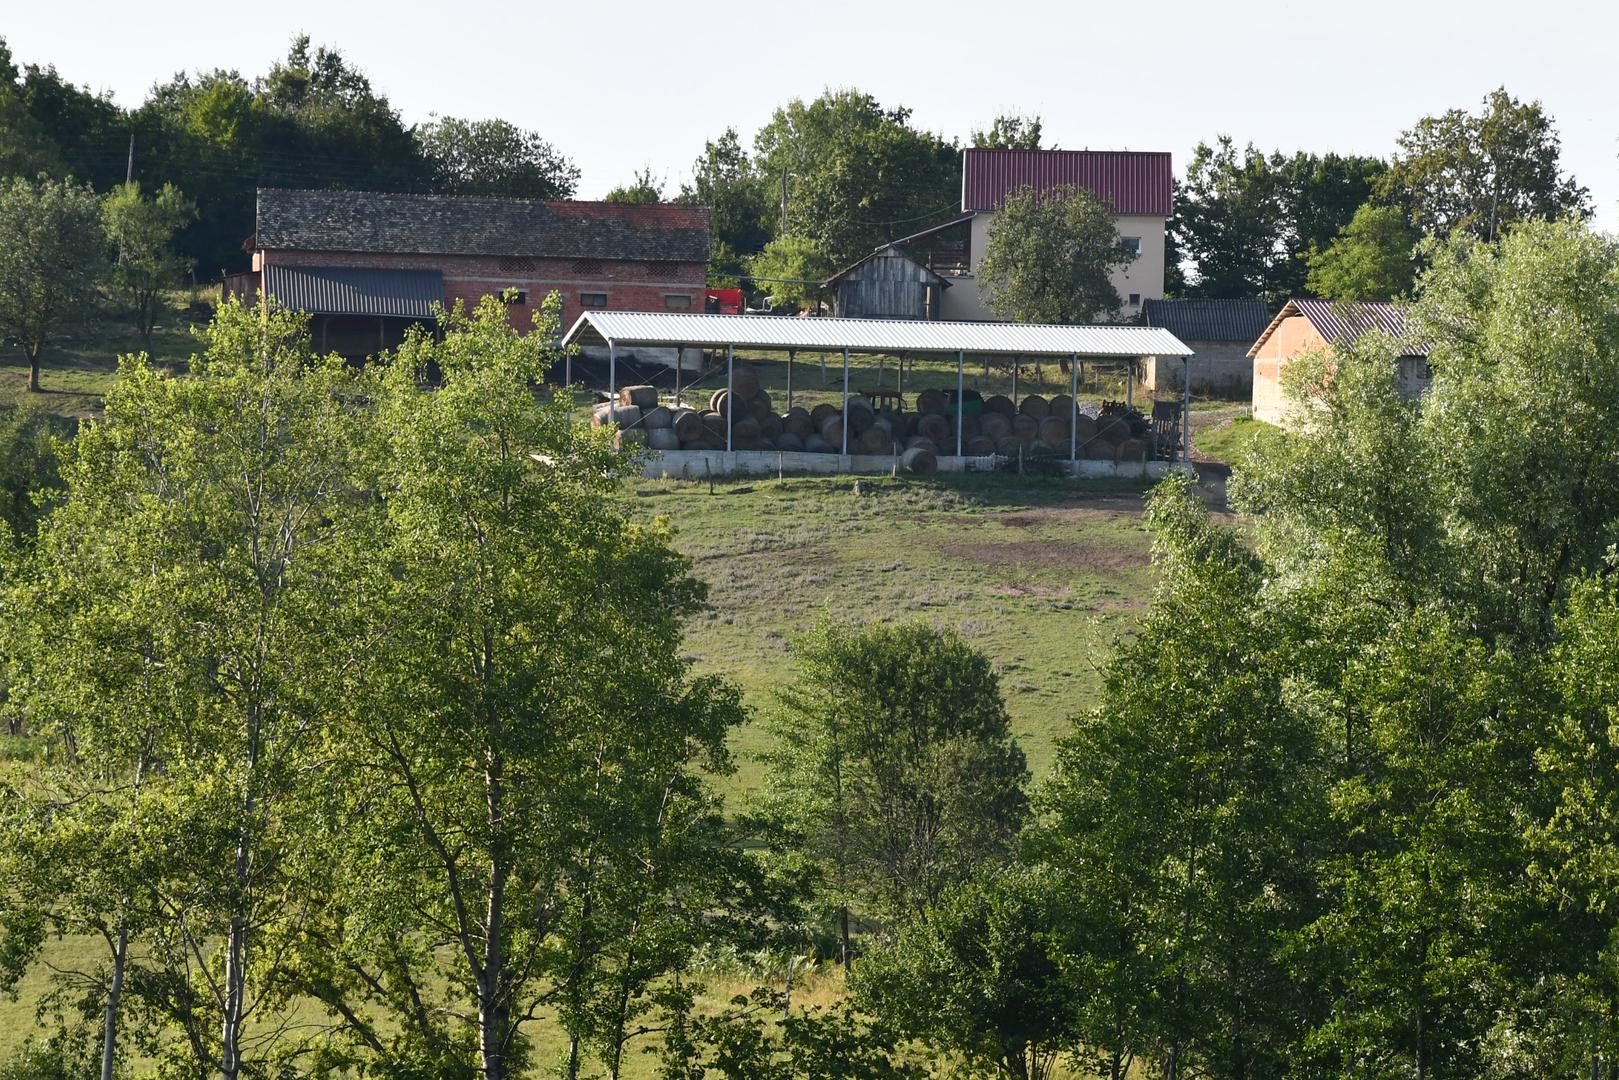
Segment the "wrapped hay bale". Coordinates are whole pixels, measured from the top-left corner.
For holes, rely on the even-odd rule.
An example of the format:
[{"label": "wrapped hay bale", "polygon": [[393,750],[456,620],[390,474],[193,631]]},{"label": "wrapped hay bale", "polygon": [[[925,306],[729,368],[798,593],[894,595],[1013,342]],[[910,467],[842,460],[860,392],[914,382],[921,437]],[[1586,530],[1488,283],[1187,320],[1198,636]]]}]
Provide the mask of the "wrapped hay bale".
[{"label": "wrapped hay bale", "polygon": [[730,394],[724,389],[717,389],[711,395],[709,401],[709,411],[725,415],[728,409]]},{"label": "wrapped hay bale", "polygon": [[965,453],[972,456],[988,456],[996,452],[996,441],[984,435],[976,435],[966,440]]},{"label": "wrapped hay bale", "polygon": [[920,448],[925,449],[932,453],[938,454],[939,450],[938,446],[930,439],[919,435],[910,437],[905,443],[905,449],[908,450]]},{"label": "wrapped hay bale", "polygon": [[683,408],[673,411],[670,425],[682,442],[694,440],[700,436],[704,429],[702,414],[693,409]]},{"label": "wrapped hay bale", "polygon": [[804,438],[804,448],[807,452],[820,453],[833,453],[838,449],[818,434],[812,433]]},{"label": "wrapped hay bale", "polygon": [[998,412],[982,414],[979,419],[979,433],[994,442],[998,442],[1011,434],[1011,423],[1008,417]]},{"label": "wrapped hay bale", "polygon": [[1049,402],[1049,415],[1061,417],[1066,420],[1073,414],[1074,399],[1068,394],[1059,394],[1051,398]]},{"label": "wrapped hay bale", "polygon": [[1014,436],[1009,435],[996,441],[995,446],[995,453],[1014,458],[1018,457],[1024,448],[1022,442]]},{"label": "wrapped hay bale", "polygon": [[860,434],[867,430],[875,424],[878,415],[869,400],[861,395],[849,398],[847,414],[845,420],[849,427],[852,434]]},{"label": "wrapped hay bale", "polygon": [[1037,438],[1040,443],[1050,449],[1059,449],[1065,452],[1069,449],[1069,429],[1067,417],[1048,416],[1040,421]]},{"label": "wrapped hay bale", "polygon": [[1039,431],[1040,421],[1031,415],[1020,413],[1012,419],[1011,434],[1026,446],[1034,445]]},{"label": "wrapped hay bale", "polygon": [[672,427],[658,427],[646,429],[646,442],[649,447],[656,450],[675,450],[680,448],[680,439]]},{"label": "wrapped hay bale", "polygon": [[900,458],[899,466],[908,472],[917,475],[931,475],[937,471],[937,457],[933,452],[922,447],[915,447],[904,452]]},{"label": "wrapped hay bale", "polygon": [[915,408],[917,413],[923,415],[945,415],[949,404],[947,396],[942,390],[930,388],[919,392],[915,399]]},{"label": "wrapped hay bale", "polygon": [[815,406],[809,413],[813,430],[819,431],[827,418],[839,414],[838,408],[828,403],[822,403]]},{"label": "wrapped hay bale", "polygon": [[739,399],[745,401],[752,399],[760,392],[761,386],[759,378],[756,372],[751,366],[741,362],[736,362],[731,373],[730,384]]},{"label": "wrapped hay bale", "polygon": [[867,454],[885,454],[893,452],[893,442],[888,432],[875,425],[858,434],[858,448],[851,446],[851,452],[855,452]]},{"label": "wrapped hay bale", "polygon": [[801,439],[813,431],[812,414],[800,407],[793,407],[782,418],[783,431],[792,433]]},{"label": "wrapped hay bale", "polygon": [[1009,419],[1018,412],[1010,398],[1003,395],[993,395],[983,400],[983,412],[999,414]]},{"label": "wrapped hay bale", "polygon": [[644,409],[652,409],[658,405],[658,393],[656,388],[650,385],[621,386],[618,390],[618,400],[621,405],[638,407]]},{"label": "wrapped hay bale", "polygon": [[1036,394],[1025,397],[1019,405],[1019,411],[1022,415],[1029,416],[1037,420],[1042,419],[1050,415],[1050,405],[1047,399]]},{"label": "wrapped hay bale", "polygon": [[632,429],[622,429],[614,435],[614,445],[619,448],[642,447],[647,444],[645,429],[636,428]]},{"label": "wrapped hay bale", "polygon": [[1083,444],[1095,438],[1097,431],[1095,420],[1081,412],[1075,421],[1075,435],[1078,442]]},{"label": "wrapped hay bale", "polygon": [[762,435],[766,440],[773,443],[784,431],[783,423],[779,417],[772,413],[767,413],[761,418],[756,418]]},{"label": "wrapped hay bale", "polygon": [[917,424],[917,434],[927,438],[938,445],[942,445],[948,440],[953,439],[954,429],[949,419],[940,414],[928,414],[920,417]]},{"label": "wrapped hay bale", "polygon": [[709,411],[701,414],[701,419],[704,426],[709,432],[718,436],[723,440],[726,428],[725,419],[722,413],[715,411]]},{"label": "wrapped hay bale", "polygon": [[844,426],[841,416],[835,412],[824,419],[819,429],[819,435],[833,448],[841,450],[844,438]]},{"label": "wrapped hay bale", "polygon": [[660,406],[655,406],[643,412],[642,426],[651,429],[668,428],[672,426],[674,415],[671,409]]},{"label": "wrapped hay bale", "polygon": [[761,391],[750,398],[746,400],[746,408],[749,416],[762,423],[765,417],[774,415],[771,400],[768,394]]},{"label": "wrapped hay bale", "polygon": [[777,450],[787,452],[796,452],[803,451],[805,447],[804,441],[798,434],[788,431],[784,431],[775,438],[774,445]]},{"label": "wrapped hay bale", "polygon": [[1105,439],[1095,438],[1079,447],[1080,457],[1096,460],[1116,460],[1117,447],[1115,443]]}]

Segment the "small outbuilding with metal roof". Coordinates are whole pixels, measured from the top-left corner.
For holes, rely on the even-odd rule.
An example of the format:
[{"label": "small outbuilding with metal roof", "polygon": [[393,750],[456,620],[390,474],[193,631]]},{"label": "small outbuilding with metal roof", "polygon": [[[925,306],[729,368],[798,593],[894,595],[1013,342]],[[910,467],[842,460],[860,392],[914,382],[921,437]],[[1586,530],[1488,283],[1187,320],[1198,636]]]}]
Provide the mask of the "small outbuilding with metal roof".
[{"label": "small outbuilding with metal roof", "polygon": [[[1264,302],[1256,299],[1147,299],[1142,307],[1145,325],[1167,329],[1194,350],[1198,358],[1191,389],[1194,393],[1243,401],[1251,396],[1253,368],[1247,352],[1270,321],[1270,314]],[[1151,392],[1180,390],[1181,365],[1177,362],[1160,363],[1155,357],[1144,364],[1141,376],[1143,387]]]},{"label": "small outbuilding with metal roof", "polygon": [[1286,427],[1290,416],[1282,389],[1283,374],[1289,362],[1306,353],[1352,343],[1368,333],[1382,333],[1398,343],[1399,385],[1401,393],[1412,400],[1421,396],[1432,382],[1427,362],[1428,347],[1411,333],[1404,305],[1381,301],[1339,302],[1308,298],[1290,299],[1262,331],[1248,352],[1253,366],[1253,414],[1256,419]]}]

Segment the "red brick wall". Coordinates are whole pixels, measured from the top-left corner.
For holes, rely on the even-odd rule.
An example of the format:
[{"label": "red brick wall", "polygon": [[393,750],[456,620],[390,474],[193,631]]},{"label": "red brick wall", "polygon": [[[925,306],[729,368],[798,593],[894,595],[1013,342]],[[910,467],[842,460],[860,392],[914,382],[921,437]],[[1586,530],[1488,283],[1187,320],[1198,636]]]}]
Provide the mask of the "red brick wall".
[{"label": "red brick wall", "polygon": [[596,265],[582,268],[576,260],[544,258],[509,260],[493,256],[418,254],[391,254],[273,250],[255,253],[255,270],[267,264],[307,266],[346,266],[391,269],[432,269],[443,273],[447,305],[462,298],[470,308],[484,296],[510,289],[525,290],[529,303],[510,305],[509,312],[513,325],[524,330],[531,329],[533,316],[548,293],[558,291],[563,302],[562,329],[566,330],[582,313],[581,292],[606,292],[608,310],[651,311],[670,310],[664,298],[671,294],[690,298],[689,312],[703,312],[707,268],[700,263],[650,264],[638,261],[592,260]]}]

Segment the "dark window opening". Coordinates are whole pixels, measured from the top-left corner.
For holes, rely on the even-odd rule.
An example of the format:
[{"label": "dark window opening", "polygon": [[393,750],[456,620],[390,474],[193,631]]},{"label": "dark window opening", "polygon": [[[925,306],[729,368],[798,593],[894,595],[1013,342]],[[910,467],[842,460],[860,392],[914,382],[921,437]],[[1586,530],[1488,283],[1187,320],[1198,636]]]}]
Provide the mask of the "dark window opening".
[{"label": "dark window opening", "polygon": [[650,261],[645,264],[645,272],[650,276],[656,278],[673,279],[679,277],[681,264],[674,261]]},{"label": "dark window opening", "polygon": [[601,276],[604,272],[604,265],[601,260],[593,259],[578,259],[573,261],[571,268],[574,274],[585,276]]},{"label": "dark window opening", "polygon": [[604,292],[580,292],[579,297],[581,307],[589,309],[594,308],[599,309],[608,307],[608,294]]},{"label": "dark window opening", "polygon": [[527,304],[527,291],[522,289],[509,288],[502,290],[500,296],[501,301],[508,305],[523,305]]},{"label": "dark window opening", "polygon": [[665,307],[670,310],[690,310],[692,303],[691,295],[684,294],[665,294],[664,299]]},{"label": "dark window opening", "polygon": [[1130,293],[1128,297],[1128,302],[1129,306],[1139,306],[1141,302],[1141,297],[1139,293]]},{"label": "dark window opening", "polygon": [[535,258],[524,256],[504,256],[499,259],[499,268],[504,273],[522,273],[527,274],[536,272],[537,264]]}]

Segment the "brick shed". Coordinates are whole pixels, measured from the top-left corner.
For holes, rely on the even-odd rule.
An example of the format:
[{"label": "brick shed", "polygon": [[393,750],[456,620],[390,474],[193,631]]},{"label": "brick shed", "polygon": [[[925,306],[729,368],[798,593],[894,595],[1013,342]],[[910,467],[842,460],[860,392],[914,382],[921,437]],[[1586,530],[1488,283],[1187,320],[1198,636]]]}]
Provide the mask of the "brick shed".
[{"label": "brick shed", "polygon": [[1398,384],[1401,395],[1414,400],[1422,395],[1433,380],[1427,362],[1427,346],[1414,337],[1407,325],[1405,309],[1401,305],[1381,301],[1341,302],[1297,298],[1287,301],[1248,351],[1253,363],[1253,417],[1285,428],[1296,421],[1283,394],[1282,376],[1289,362],[1303,354],[1353,342],[1368,333],[1383,333],[1398,343]]},{"label": "brick shed", "polygon": [[490,197],[317,190],[259,189],[251,272],[226,278],[225,291],[247,296],[262,291],[315,315],[316,345],[348,355],[364,355],[397,343],[410,323],[429,318],[433,303],[474,305],[485,295],[504,295],[513,325],[526,330],[547,293],[561,294],[563,327],[587,310],[703,312],[708,248],[708,214],[705,208],[672,204],[638,205]]},{"label": "brick shed", "polygon": [[[1193,393],[1240,400],[1250,397],[1252,386],[1252,364],[1247,353],[1271,319],[1263,301],[1244,299],[1148,299],[1143,306],[1144,324],[1167,329],[1194,351],[1198,361],[1192,371]],[[1176,359],[1146,358],[1141,379],[1148,392],[1180,391],[1182,364]]]}]

